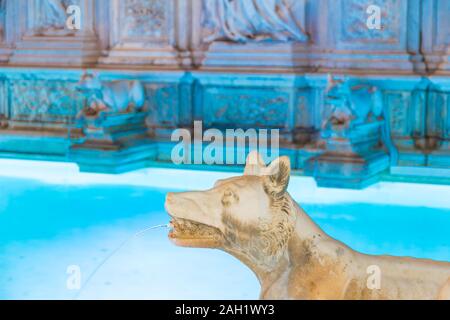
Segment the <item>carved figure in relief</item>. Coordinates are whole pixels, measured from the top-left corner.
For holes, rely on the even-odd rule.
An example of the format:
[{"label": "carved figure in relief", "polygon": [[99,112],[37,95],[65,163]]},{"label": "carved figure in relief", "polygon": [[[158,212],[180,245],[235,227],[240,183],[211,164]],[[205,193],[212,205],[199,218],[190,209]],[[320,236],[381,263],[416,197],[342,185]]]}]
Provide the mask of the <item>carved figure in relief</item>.
[{"label": "carved figure in relief", "polygon": [[121,80],[105,82],[100,81],[96,76],[88,74],[84,74],[78,84],[77,89],[84,95],[87,100],[87,106],[81,111],[86,115],[91,116],[95,116],[102,112],[113,112],[118,113],[138,111],[143,108],[146,100],[145,89],[141,82],[137,80]]},{"label": "carved figure in relief", "polygon": [[251,41],[273,40],[284,41],[297,41],[304,42],[308,40],[308,36],[299,24],[298,19],[295,14],[295,9],[296,1],[292,0],[203,0],[204,7],[203,26],[206,31],[204,42],[208,43],[218,40],[232,41],[245,43]]},{"label": "carved figure in relief", "polygon": [[328,130],[335,128],[342,128],[349,129],[352,122],[357,117],[353,109],[353,106],[351,100],[351,90],[346,82],[341,79],[334,79],[329,77],[326,91],[327,97],[326,95],[325,105],[330,109],[328,110],[329,115],[325,117],[322,127],[323,129]]},{"label": "carved figure in relief", "polygon": [[251,152],[248,157],[244,175],[217,181],[213,188],[205,191],[168,193],[166,199],[166,209],[171,217],[172,230],[168,236],[176,245],[188,247],[217,248],[231,254],[249,267],[256,275],[261,285],[261,299],[450,299],[450,263],[416,258],[361,254],[326,234],[291,197],[287,191],[290,175],[290,162],[288,157],[280,157],[266,167],[258,152]]},{"label": "carved figure in relief", "polygon": [[72,34],[76,31],[71,30],[66,27],[66,22],[68,17],[66,11],[69,5],[76,4],[74,1],[58,0],[38,0],[38,7],[37,20],[33,29],[32,32],[35,35],[53,36],[58,35],[67,35]]},{"label": "carved figure in relief", "polygon": [[326,95],[325,100],[325,119],[322,125],[322,130],[350,129],[355,126],[379,120],[383,117],[383,104],[381,92],[374,86],[362,83],[353,85],[346,79],[333,78],[329,75],[327,87],[325,91]]}]

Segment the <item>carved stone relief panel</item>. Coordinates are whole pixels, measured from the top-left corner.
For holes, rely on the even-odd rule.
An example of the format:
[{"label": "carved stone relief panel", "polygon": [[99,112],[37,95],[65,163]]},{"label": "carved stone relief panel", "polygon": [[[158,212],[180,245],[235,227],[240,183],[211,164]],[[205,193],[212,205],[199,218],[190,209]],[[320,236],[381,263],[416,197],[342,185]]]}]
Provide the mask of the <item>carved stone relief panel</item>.
[{"label": "carved stone relief panel", "polygon": [[[407,12],[408,8],[407,1],[403,0],[340,0],[340,14],[338,23],[340,32],[338,43],[339,47],[347,47],[358,48],[362,50],[369,51],[372,49],[406,49]],[[372,13],[367,13],[368,6],[376,6],[380,11],[380,28],[368,26],[368,22]]]},{"label": "carved stone relief panel", "polygon": [[110,50],[107,57],[101,59],[101,63],[108,64],[140,64],[144,65],[161,64],[176,64],[177,53],[174,47],[174,35],[175,31],[174,16],[174,0],[112,0],[108,5],[110,12]]},{"label": "carved stone relief panel", "polygon": [[140,42],[144,41],[149,42],[162,42],[166,43],[170,41],[171,1],[151,0],[123,0],[115,3],[116,7],[119,11],[118,30],[116,41],[123,42]]},{"label": "carved stone relief panel", "polygon": [[247,128],[251,127],[274,128],[285,128],[289,126],[291,115],[290,111],[291,93],[277,88],[251,88],[229,87],[205,87],[203,94],[203,119],[206,127],[215,126],[227,128]]},{"label": "carved stone relief panel", "polygon": [[15,121],[21,121],[41,123],[51,123],[64,125],[72,122],[74,117],[81,109],[83,105],[83,96],[76,91],[76,82],[52,80],[10,80],[11,114],[10,118]]},{"label": "carved stone relief panel", "polygon": [[308,36],[305,31],[304,10],[304,1],[292,0],[286,0],[282,1],[274,0],[267,0],[263,1],[255,0],[203,0],[203,13],[202,18],[203,40],[206,44],[215,41],[227,41],[244,43],[248,42],[269,40],[286,42],[287,41],[297,41],[304,42],[308,40]]},{"label": "carved stone relief panel", "polygon": [[391,133],[393,137],[410,137],[411,133],[409,129],[410,125],[409,117],[410,99],[410,94],[406,92],[402,92],[387,91],[385,94],[385,101],[388,108],[390,125],[391,129]]},{"label": "carved stone relief panel", "polygon": [[389,151],[391,159],[391,164],[403,166],[424,166],[426,163],[426,155],[422,146],[426,144],[425,134],[426,104],[426,98],[422,89],[417,90],[412,88],[403,90],[388,89],[383,91],[385,111],[387,118],[388,125],[386,128],[384,144]]},{"label": "carved stone relief panel", "polygon": [[49,65],[70,66],[92,65],[97,62],[99,51],[97,37],[94,30],[95,2],[90,0],[19,0],[7,2],[14,5],[13,17],[15,21],[8,23],[16,25],[15,40],[15,47],[9,63],[45,66]]},{"label": "carved stone relief panel", "polygon": [[34,6],[29,12],[30,18],[29,23],[30,22],[29,30],[27,32],[28,35],[45,36],[63,36],[75,34],[77,30],[72,30],[66,27],[66,22],[68,18],[67,10],[70,5],[75,5],[80,6],[80,0],[34,0]]},{"label": "carved stone relief panel", "polygon": [[450,139],[450,120],[449,107],[450,103],[449,94],[443,91],[436,90],[435,92],[434,90],[429,93],[428,98],[428,112],[426,122],[427,120],[427,136],[431,137],[435,137],[439,139]]},{"label": "carved stone relief panel", "polygon": [[175,127],[178,123],[179,101],[178,103],[179,90],[177,84],[152,83],[146,85],[146,90],[148,102],[150,126],[167,127]]},{"label": "carved stone relief panel", "polygon": [[[93,1],[87,0],[28,0],[24,1],[17,1],[16,6],[16,15],[22,15],[26,14],[26,18],[20,34],[29,37],[82,37],[94,35],[94,27],[95,5]],[[79,22],[80,29],[70,27],[73,18]],[[71,9],[78,8],[76,12]]]}]

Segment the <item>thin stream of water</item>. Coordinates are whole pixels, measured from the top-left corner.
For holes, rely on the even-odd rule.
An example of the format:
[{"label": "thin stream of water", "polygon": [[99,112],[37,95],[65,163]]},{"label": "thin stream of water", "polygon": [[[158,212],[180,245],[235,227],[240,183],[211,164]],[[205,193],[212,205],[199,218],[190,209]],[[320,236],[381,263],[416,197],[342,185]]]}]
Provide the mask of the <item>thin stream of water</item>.
[{"label": "thin stream of water", "polygon": [[139,231],[134,234],[130,237],[128,238],[120,244],[103,259],[94,269],[89,275],[88,277],[77,293],[74,297],[74,300],[77,300],[85,288],[96,274],[101,267],[112,257],[119,251],[127,244],[132,240],[142,235],[151,230],[157,229],[160,228],[169,228],[171,224],[162,224],[160,225],[152,226]]}]

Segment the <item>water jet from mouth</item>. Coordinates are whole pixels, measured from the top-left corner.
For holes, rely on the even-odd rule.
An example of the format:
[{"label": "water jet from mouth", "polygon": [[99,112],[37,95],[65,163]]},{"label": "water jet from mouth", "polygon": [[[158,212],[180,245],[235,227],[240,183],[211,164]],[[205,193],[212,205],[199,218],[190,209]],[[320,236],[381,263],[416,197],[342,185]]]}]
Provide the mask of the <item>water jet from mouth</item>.
[{"label": "water jet from mouth", "polygon": [[137,232],[127,239],[121,243],[108,255],[99,263],[89,275],[87,279],[75,296],[73,300],[77,300],[85,288],[103,265],[118,252],[127,244],[132,240],[136,238],[141,236],[147,232],[151,230],[162,228],[169,228],[171,224],[159,224],[161,225],[157,225],[145,228]]}]

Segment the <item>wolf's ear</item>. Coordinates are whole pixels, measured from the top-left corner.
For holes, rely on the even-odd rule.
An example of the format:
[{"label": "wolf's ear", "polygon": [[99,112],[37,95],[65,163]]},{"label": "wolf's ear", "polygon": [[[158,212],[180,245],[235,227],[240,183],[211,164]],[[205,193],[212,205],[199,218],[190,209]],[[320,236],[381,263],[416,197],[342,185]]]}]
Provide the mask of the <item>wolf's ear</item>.
[{"label": "wolf's ear", "polygon": [[264,173],[262,172],[266,167],[264,162],[260,154],[255,149],[248,154],[246,161],[246,165],[244,171],[244,175],[254,175],[258,176]]},{"label": "wolf's ear", "polygon": [[277,197],[282,196],[286,191],[289,183],[291,167],[290,164],[290,159],[286,156],[282,156],[273,161],[266,169],[266,173],[264,177],[264,188],[266,192],[270,195]]}]

